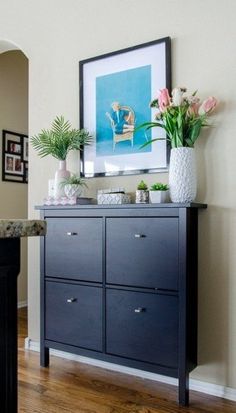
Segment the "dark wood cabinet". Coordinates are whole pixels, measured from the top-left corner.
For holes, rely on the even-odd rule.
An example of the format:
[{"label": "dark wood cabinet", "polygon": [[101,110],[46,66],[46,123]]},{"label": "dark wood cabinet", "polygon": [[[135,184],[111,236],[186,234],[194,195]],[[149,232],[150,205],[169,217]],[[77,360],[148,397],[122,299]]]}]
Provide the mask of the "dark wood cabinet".
[{"label": "dark wood cabinet", "polygon": [[112,289],[106,290],[106,353],[117,355],[124,357],[174,368],[178,368],[178,297],[174,295],[138,292]]},{"label": "dark wood cabinet", "polygon": [[9,239],[0,239],[0,404],[1,406],[0,411],[3,413],[17,413],[17,279],[20,269],[20,238],[11,238]]},{"label": "dark wood cabinet", "polygon": [[149,218],[145,217],[141,218],[108,218],[106,222],[106,279],[107,283],[151,288],[174,290],[178,290],[178,277],[176,271],[178,271],[178,219],[173,217],[171,218]]},{"label": "dark wood cabinet", "polygon": [[97,287],[53,282],[47,281],[45,287],[45,307],[46,311],[45,328],[45,335],[46,339],[98,351],[102,351],[102,288]]},{"label": "dark wood cabinet", "polygon": [[49,365],[49,347],[81,355],[178,378],[179,382],[179,403],[186,406],[189,397],[188,382],[189,373],[197,364],[197,258],[198,210],[207,206],[196,204],[153,204],[147,205],[102,206],[88,205],[68,207],[39,207],[42,218],[47,220],[48,230],[45,240],[41,240],[41,366]]},{"label": "dark wood cabinet", "polygon": [[48,234],[46,238],[45,260],[46,260],[45,268],[46,276],[58,278],[66,278],[87,281],[102,281],[102,218],[79,218],[75,220],[70,218],[64,218],[63,220],[59,218],[49,218],[47,221]]}]

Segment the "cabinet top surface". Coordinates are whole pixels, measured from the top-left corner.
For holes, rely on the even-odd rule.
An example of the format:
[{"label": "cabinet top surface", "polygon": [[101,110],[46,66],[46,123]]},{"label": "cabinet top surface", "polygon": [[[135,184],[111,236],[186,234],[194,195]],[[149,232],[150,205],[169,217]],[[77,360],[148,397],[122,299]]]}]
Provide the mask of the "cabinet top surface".
[{"label": "cabinet top surface", "polygon": [[156,208],[154,209],[161,208],[207,208],[207,204],[199,203],[160,203],[156,204],[132,204],[112,205],[106,204],[102,205],[94,204],[75,205],[55,206],[48,206],[46,205],[36,206],[35,209],[40,210],[70,210],[97,209],[142,209],[144,208],[149,209]]},{"label": "cabinet top surface", "polygon": [[0,219],[0,238],[14,238],[25,237],[38,236],[45,235],[46,233],[46,221],[40,220],[15,219]]}]

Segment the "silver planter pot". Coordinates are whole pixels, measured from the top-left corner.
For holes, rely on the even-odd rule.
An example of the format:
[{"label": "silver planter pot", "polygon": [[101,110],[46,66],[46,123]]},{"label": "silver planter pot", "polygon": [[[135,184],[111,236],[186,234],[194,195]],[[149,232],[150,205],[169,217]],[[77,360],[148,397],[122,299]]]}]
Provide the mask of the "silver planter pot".
[{"label": "silver planter pot", "polygon": [[149,203],[149,191],[147,190],[136,190],[136,203]]}]

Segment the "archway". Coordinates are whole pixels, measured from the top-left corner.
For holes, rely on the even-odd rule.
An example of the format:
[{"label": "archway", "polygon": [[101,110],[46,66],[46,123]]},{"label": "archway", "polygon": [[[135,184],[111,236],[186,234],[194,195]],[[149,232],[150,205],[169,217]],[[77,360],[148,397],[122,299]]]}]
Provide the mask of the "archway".
[{"label": "archway", "polygon": [[[26,148],[28,140],[23,137],[28,135],[28,58],[19,46],[7,40],[0,40],[0,146],[0,159],[2,173],[0,177],[0,218],[27,218],[28,192],[28,186],[26,182],[26,172],[28,176],[28,158]],[[21,307],[27,306],[27,244],[26,240],[22,240],[21,267],[21,272],[18,278],[18,306]],[[12,134],[7,132],[13,132]]]}]

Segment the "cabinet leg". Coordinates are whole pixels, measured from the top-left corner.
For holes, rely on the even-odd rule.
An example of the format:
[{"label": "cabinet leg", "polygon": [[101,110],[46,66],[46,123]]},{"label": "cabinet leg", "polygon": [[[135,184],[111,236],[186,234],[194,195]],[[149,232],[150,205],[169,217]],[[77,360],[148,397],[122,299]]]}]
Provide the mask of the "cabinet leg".
[{"label": "cabinet leg", "polygon": [[40,363],[41,367],[48,367],[49,365],[49,348],[42,346],[41,345],[40,352]]},{"label": "cabinet leg", "polygon": [[189,404],[189,374],[185,374],[185,375],[179,377],[179,405],[182,406],[188,406]]}]

